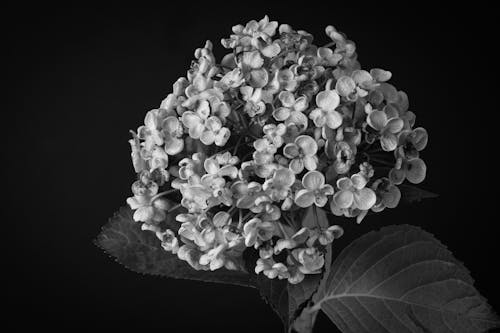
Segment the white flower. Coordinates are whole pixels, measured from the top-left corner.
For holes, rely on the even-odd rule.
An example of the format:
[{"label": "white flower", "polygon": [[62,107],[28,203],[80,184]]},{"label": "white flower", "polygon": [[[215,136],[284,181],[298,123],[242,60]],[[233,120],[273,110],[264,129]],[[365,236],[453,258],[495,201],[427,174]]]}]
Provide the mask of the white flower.
[{"label": "white flower", "polygon": [[222,126],[221,120],[215,116],[210,116],[210,108],[209,104],[205,99],[199,103],[196,112],[191,111],[187,111],[182,114],[182,122],[189,130],[189,135],[194,139],[199,139],[206,145],[210,145],[214,143],[218,146],[223,146],[229,138],[230,132],[228,128]]}]

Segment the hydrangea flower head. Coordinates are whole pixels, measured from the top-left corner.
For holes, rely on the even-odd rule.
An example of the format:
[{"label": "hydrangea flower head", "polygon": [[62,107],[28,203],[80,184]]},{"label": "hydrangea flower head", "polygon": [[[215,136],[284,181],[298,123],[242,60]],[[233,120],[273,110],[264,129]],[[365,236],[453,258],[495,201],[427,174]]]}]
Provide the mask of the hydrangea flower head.
[{"label": "hydrangea flower head", "polygon": [[[422,155],[428,143],[428,132],[420,127],[415,128],[416,116],[410,109],[408,95],[389,83],[393,73],[379,68],[363,69],[357,58],[355,44],[331,25],[324,30],[331,43],[315,46],[311,34],[265,18],[234,26],[228,38],[221,40],[227,53],[217,58],[210,40],[195,50],[193,60],[185,75],[174,82],[170,92],[157,108],[146,113],[144,124],[134,131],[130,141],[132,162],[137,178],[132,187],[133,196],[126,200],[143,232],[154,232],[163,249],[176,255],[196,270],[246,270],[241,263],[245,250],[259,253],[254,272],[272,279],[283,279],[292,284],[300,283],[310,274],[319,274],[324,270],[326,249],[337,244],[336,240],[344,234],[341,216],[361,222],[369,212],[378,213],[397,206],[403,194],[398,186],[405,182],[417,184],[425,179],[427,168]],[[310,212],[326,214],[328,222],[315,225],[306,220]],[[166,223],[174,217],[178,224]]]}]

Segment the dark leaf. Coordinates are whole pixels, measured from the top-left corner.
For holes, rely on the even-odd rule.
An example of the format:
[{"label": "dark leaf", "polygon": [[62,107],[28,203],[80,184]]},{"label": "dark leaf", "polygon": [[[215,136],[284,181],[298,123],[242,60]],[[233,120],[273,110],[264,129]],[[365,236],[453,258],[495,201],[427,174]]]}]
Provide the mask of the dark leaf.
[{"label": "dark leaf", "polygon": [[323,209],[316,206],[317,205],[311,205],[307,210],[303,218],[302,223],[301,225],[305,227],[312,228],[320,227],[324,229],[328,228],[329,226],[327,215]]},{"label": "dark leaf", "polygon": [[[312,332],[317,315],[317,311],[309,311],[308,304],[302,304],[302,307],[300,308],[295,320],[293,323],[293,329],[299,333],[308,333]],[[307,300],[311,300],[314,304],[317,297],[317,291],[321,289],[321,285],[326,279],[321,278],[324,276],[328,276],[332,263],[332,244],[330,244],[326,247],[325,262],[325,270],[322,275],[312,275],[319,280],[315,285],[315,287],[311,294],[307,298]]]},{"label": "dark leaf", "polygon": [[255,276],[255,284],[264,300],[270,305],[273,310],[280,318],[284,326],[284,332],[288,332],[290,319],[289,314],[290,312],[289,307],[288,284],[288,280],[270,279],[261,273],[261,274]]},{"label": "dark leaf", "polygon": [[401,200],[402,202],[411,203],[418,202],[424,199],[437,198],[439,195],[412,185],[404,184],[402,184],[398,186],[401,192]]},{"label": "dark leaf", "polygon": [[[262,296],[278,315],[284,324],[285,332],[288,332],[295,319],[299,317],[314,293],[317,291],[322,275],[309,275],[300,283],[295,285],[289,284],[286,280],[270,279],[260,273],[255,279],[257,288],[260,290]],[[327,216],[323,209],[313,206],[308,209],[302,218],[301,225],[313,228],[319,226],[326,229],[329,226]],[[331,249],[330,246],[326,257],[326,261],[331,260]],[[304,316],[301,319],[306,321],[310,319]],[[302,322],[299,324],[308,324]],[[249,266],[249,270],[253,269]]]},{"label": "dark leaf", "polygon": [[406,225],[385,227],[378,232],[370,232],[350,244],[336,259],[314,298],[315,304],[312,310],[322,309],[342,332],[399,332],[482,332],[500,325],[499,319],[492,311],[486,301],[473,286],[474,282],[466,268],[454,258],[450,251],[430,234],[416,227]]},{"label": "dark leaf", "polygon": [[309,300],[318,288],[321,278],[321,274],[314,274],[312,275],[307,275],[301,283],[297,284],[289,284],[288,288],[289,298],[289,317],[291,321],[299,315],[298,310],[302,310],[301,306]]},{"label": "dark leaf", "polygon": [[[250,280],[250,275],[240,271],[230,271],[225,269],[221,269],[214,271],[199,271],[195,270],[185,262],[177,258],[177,256],[165,251],[161,247],[160,242],[152,232],[141,230],[140,224],[134,221],[132,217],[132,210],[127,207],[122,207],[110,220],[103,228],[96,240],[96,244],[117,261],[132,271],[145,274],[150,274],[176,278],[189,279],[246,286],[253,286]],[[173,216],[169,216],[167,223],[172,223]]]}]

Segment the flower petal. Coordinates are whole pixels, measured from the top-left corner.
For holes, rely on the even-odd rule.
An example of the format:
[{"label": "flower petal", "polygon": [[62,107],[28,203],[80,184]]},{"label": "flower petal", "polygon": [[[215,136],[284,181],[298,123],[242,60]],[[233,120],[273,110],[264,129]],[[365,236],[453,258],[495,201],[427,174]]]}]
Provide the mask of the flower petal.
[{"label": "flower petal", "polygon": [[370,113],[367,117],[367,123],[373,128],[379,131],[381,131],[386,126],[387,122],[387,117],[384,111],[374,110],[374,111]]},{"label": "flower petal", "polygon": [[339,95],[338,95],[337,91],[331,90],[326,90],[328,91],[323,91],[319,92],[316,96],[316,103],[318,107],[326,111],[332,111],[339,105],[340,99]]},{"label": "flower petal", "polygon": [[425,179],[426,175],[426,165],[422,159],[418,158],[409,161],[408,162],[406,176],[406,177],[410,183],[416,184],[420,183]]},{"label": "flower petal", "polygon": [[395,134],[399,132],[403,129],[404,125],[404,121],[402,119],[398,118],[392,118],[388,120],[384,130],[389,132]]},{"label": "flower petal", "polygon": [[316,156],[310,156],[306,155],[303,159],[304,167],[308,170],[313,171],[311,170],[316,170],[318,165],[317,158]]},{"label": "flower petal", "polygon": [[284,107],[288,107],[288,108],[292,107],[295,103],[295,98],[293,94],[293,93],[287,91],[283,91],[279,94],[279,98]]},{"label": "flower petal", "polygon": [[351,176],[351,180],[354,188],[359,190],[365,187],[367,183],[367,181],[365,177],[359,174],[355,174]]},{"label": "flower petal", "polygon": [[369,72],[368,72],[365,70],[355,70],[351,75],[355,83],[356,83],[359,85],[363,85],[364,83],[372,81],[373,79]]},{"label": "flower petal", "polygon": [[223,211],[220,211],[216,213],[213,218],[212,221],[215,226],[220,228],[228,224],[231,219],[231,217],[228,213]]},{"label": "flower petal", "polygon": [[266,57],[270,58],[275,56],[278,55],[281,50],[281,49],[278,43],[273,43],[261,49],[262,54]]},{"label": "flower petal", "polygon": [[273,117],[278,121],[283,121],[287,120],[290,116],[290,109],[285,107],[279,107],[273,111]]},{"label": "flower petal", "polygon": [[162,125],[165,130],[169,133],[175,133],[179,130],[180,124],[179,120],[177,117],[173,116],[168,116],[170,117],[165,118]]},{"label": "flower petal", "polygon": [[261,56],[259,51],[255,50],[256,51],[249,52],[245,52],[243,53],[242,62],[243,65],[248,67],[254,69],[262,67],[264,60]]},{"label": "flower petal", "polygon": [[193,112],[191,111],[187,111],[182,114],[182,123],[187,127],[191,129],[199,124],[201,124],[201,120],[200,117]]},{"label": "flower petal", "polygon": [[394,185],[391,185],[388,190],[382,194],[382,201],[384,205],[388,208],[395,208],[398,204],[401,198],[401,193],[398,187]]},{"label": "flower petal", "polygon": [[218,146],[224,146],[227,142],[229,138],[231,133],[229,129],[225,127],[222,127],[217,133],[215,137],[215,144]]},{"label": "flower petal", "polygon": [[311,192],[306,189],[303,189],[298,191],[295,197],[295,203],[300,207],[305,208],[310,206],[314,203],[315,199],[315,195]]},{"label": "flower petal", "polygon": [[308,120],[307,116],[303,113],[298,111],[294,111],[292,112],[291,112],[289,117],[290,118],[286,119],[285,123],[287,126],[293,123],[294,124],[298,127],[301,131],[306,129],[308,124]]},{"label": "flower petal", "polygon": [[338,93],[341,96],[346,97],[353,93],[355,91],[356,85],[356,84],[352,78],[347,76],[342,76],[337,80],[336,84],[335,89]]},{"label": "flower petal", "polygon": [[329,184],[325,184],[322,188],[321,191],[324,195],[329,196],[327,195],[332,195],[334,194],[334,190],[333,186]]},{"label": "flower petal", "polygon": [[342,190],[334,194],[333,199],[333,201],[337,207],[342,209],[349,208],[353,204],[354,198],[353,193],[350,191],[346,191]]},{"label": "flower petal", "polygon": [[360,209],[361,210],[367,210],[369,209],[375,204],[376,200],[376,195],[374,191],[372,189],[368,188],[362,188],[362,189],[355,192],[354,195],[354,200],[356,207]]},{"label": "flower petal", "polygon": [[207,173],[210,174],[214,175],[217,174],[220,169],[219,164],[214,158],[209,158],[204,161],[204,168]]},{"label": "flower petal", "polygon": [[196,114],[202,119],[207,119],[210,114],[210,108],[209,104],[207,100],[202,100],[199,104],[197,110],[196,109]]},{"label": "flower petal", "polygon": [[175,155],[179,153],[183,150],[184,146],[184,140],[172,137],[168,137],[165,139],[165,143],[164,147],[167,154],[171,155]]},{"label": "flower petal", "polygon": [[287,143],[283,149],[283,155],[288,158],[294,158],[298,156],[299,156],[299,147],[294,143]]},{"label": "flower petal", "polygon": [[388,152],[393,151],[397,148],[398,140],[398,139],[395,134],[389,133],[385,133],[380,139],[381,146],[383,150]]},{"label": "flower petal", "polygon": [[205,129],[205,127],[203,124],[199,123],[193,127],[190,127],[189,130],[189,134],[191,138],[195,139],[199,139]]},{"label": "flower petal", "polygon": [[337,111],[333,110],[333,111],[328,112],[325,117],[327,126],[332,129],[336,129],[342,125],[343,119],[342,115]]},{"label": "flower petal", "polygon": [[290,170],[286,168],[282,168],[277,170],[276,170],[273,176],[273,182],[275,185],[288,187],[295,183],[295,174]]},{"label": "flower petal", "polygon": [[316,195],[315,198],[315,202],[316,206],[320,207],[324,207],[328,201],[328,199],[326,195]]},{"label": "flower petal", "polygon": [[345,177],[338,179],[336,183],[337,187],[341,190],[350,190],[353,186],[353,184],[350,178],[346,177]]},{"label": "flower petal", "polygon": [[394,168],[389,171],[389,178],[392,183],[397,185],[401,184],[404,180],[406,176],[406,171],[403,169],[398,169]]},{"label": "flower petal", "polygon": [[317,171],[308,171],[304,176],[302,180],[302,183],[304,187],[310,191],[318,190],[322,188],[322,187],[325,183],[325,178],[323,174]]},{"label": "flower petal", "polygon": [[206,131],[203,131],[200,137],[200,141],[204,144],[206,145],[210,145],[214,143],[215,139],[215,135],[213,131],[209,130],[204,130]]},{"label": "flower petal", "polygon": [[296,100],[293,107],[295,111],[297,111],[301,112],[308,108],[308,102],[306,97],[304,96],[302,96],[297,99]]},{"label": "flower petal", "polygon": [[314,123],[316,127],[322,127],[324,126],[326,122],[326,118],[324,112],[321,108],[316,108],[309,113],[309,117]]},{"label": "flower petal", "polygon": [[412,143],[417,150],[417,151],[421,151],[426,147],[428,140],[428,136],[427,131],[423,128],[419,127],[419,128],[414,129],[412,135]]},{"label": "flower petal", "polygon": [[291,159],[289,166],[290,170],[294,172],[296,174],[298,174],[302,172],[304,168],[304,164],[301,158],[296,158],[292,160]]},{"label": "flower petal", "polygon": [[392,72],[377,68],[373,68],[375,69],[371,69],[370,72],[371,75],[376,81],[381,82],[389,81],[392,76]]},{"label": "flower petal", "polygon": [[268,71],[263,68],[259,68],[261,69],[255,69],[250,72],[250,75],[248,79],[248,83],[253,87],[260,88],[266,86],[269,80],[269,76]]},{"label": "flower petal", "polygon": [[318,146],[315,140],[311,137],[307,135],[300,135],[295,139],[295,143],[301,150],[304,154],[311,156],[316,154],[318,150]]},{"label": "flower petal", "polygon": [[146,207],[141,207],[136,210],[133,215],[133,217],[134,221],[139,222],[146,222],[152,219],[154,215],[154,208],[151,206],[144,206]]}]

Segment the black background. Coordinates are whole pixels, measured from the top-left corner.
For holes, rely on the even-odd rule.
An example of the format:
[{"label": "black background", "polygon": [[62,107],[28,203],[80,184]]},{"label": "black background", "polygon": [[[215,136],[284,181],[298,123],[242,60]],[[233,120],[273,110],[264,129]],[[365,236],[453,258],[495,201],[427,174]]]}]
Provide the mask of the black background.
[{"label": "black background", "polygon": [[[421,226],[434,234],[465,262],[477,281],[477,287],[495,309],[500,310],[498,259],[499,249],[496,228],[497,196],[489,193],[498,174],[498,165],[491,156],[496,153],[496,133],[492,132],[494,107],[479,106],[481,100],[495,100],[494,89],[476,76],[488,70],[484,47],[470,29],[476,13],[425,7],[394,6],[346,7],[306,2],[263,6],[250,2],[215,6],[209,3],[198,5],[186,3],[186,7],[154,8],[51,8],[8,8],[2,12],[4,54],[9,58],[4,63],[4,81],[7,85],[2,127],[6,131],[3,156],[8,168],[4,178],[3,236],[6,284],[12,331],[24,331],[28,325],[58,330],[81,328],[98,331],[110,328],[114,331],[133,330],[175,332],[280,332],[280,320],[261,299],[255,289],[145,276],[130,272],[114,262],[93,245],[93,240],[102,226],[117,208],[125,204],[134,176],[130,160],[127,130],[139,127],[147,111],[156,107],[171,90],[172,83],[188,69],[194,50],[211,38],[219,60],[224,53],[219,41],[230,34],[232,25],[260,18],[267,13],[273,19],[313,33],[318,44],[327,43],[323,28],[331,23],[356,43],[363,68],[379,67],[393,71],[392,83],[410,95],[410,107],[417,115],[417,124],[426,128],[430,136],[429,145],[422,155],[428,166],[428,175],[422,187],[440,194],[439,198],[370,216],[358,227],[351,221],[341,221],[348,231],[338,243],[337,250],[365,232],[388,224],[407,223]],[[320,314],[317,331],[335,331],[328,319]]]}]

